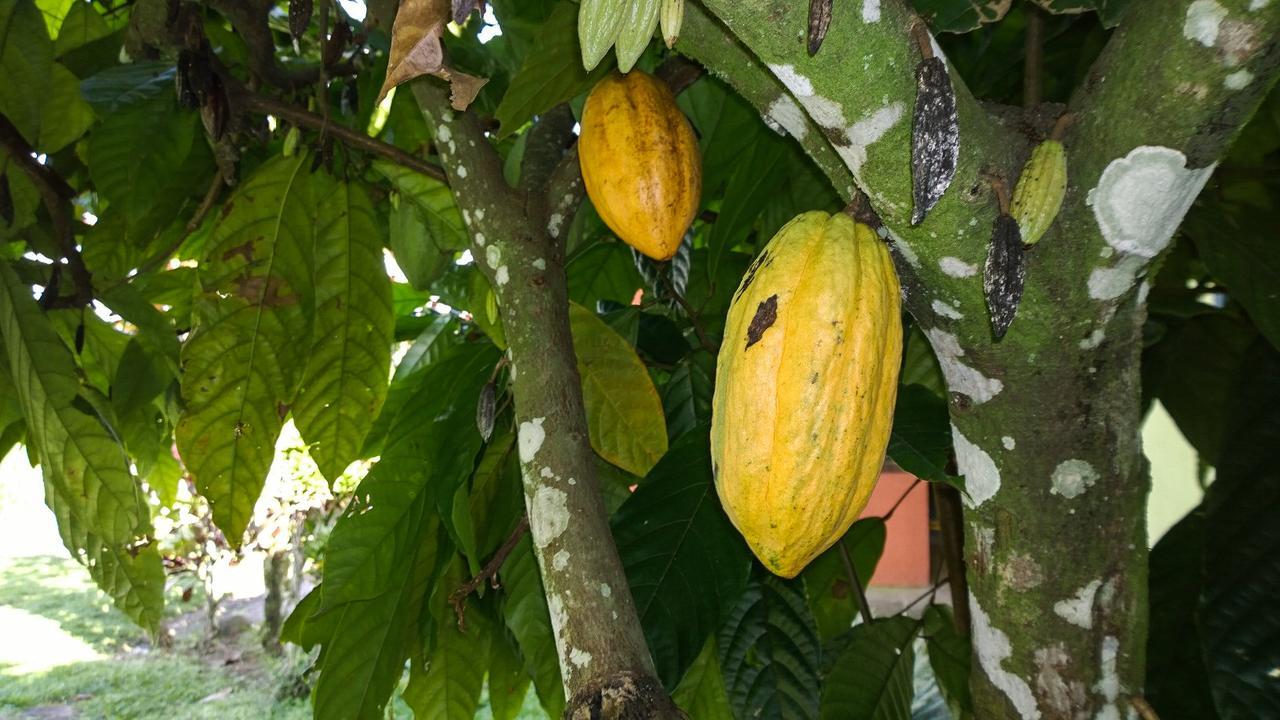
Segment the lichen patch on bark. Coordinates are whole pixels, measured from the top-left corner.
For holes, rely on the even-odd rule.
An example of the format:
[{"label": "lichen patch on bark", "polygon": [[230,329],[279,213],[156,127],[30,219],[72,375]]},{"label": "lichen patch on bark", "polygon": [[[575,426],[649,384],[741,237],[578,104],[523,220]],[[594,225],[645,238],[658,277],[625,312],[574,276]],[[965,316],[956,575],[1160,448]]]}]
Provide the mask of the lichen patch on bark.
[{"label": "lichen patch on bark", "polygon": [[1099,474],[1088,462],[1077,459],[1071,459],[1062,462],[1055,469],[1051,478],[1052,486],[1050,492],[1070,500],[1082,495],[1099,480]]},{"label": "lichen patch on bark", "polygon": [[1095,596],[1102,584],[1100,580],[1094,580],[1079,589],[1075,596],[1069,599],[1056,602],[1054,606],[1054,612],[1062,619],[1072,624],[1085,629],[1091,629]]},{"label": "lichen patch on bark", "polygon": [[1216,43],[1222,21],[1226,18],[1228,13],[1227,9],[1214,0],[1197,0],[1188,6],[1183,26],[1183,35],[1188,39],[1199,43],[1207,47],[1211,47]]},{"label": "lichen patch on bark", "polygon": [[1016,674],[1004,668],[1003,664],[1012,656],[1012,646],[1008,635],[992,625],[988,616],[979,603],[976,596],[970,596],[973,647],[981,668],[992,685],[1004,693],[1023,720],[1037,720],[1042,716],[1029,684]]},{"label": "lichen patch on bark", "polygon": [[[529,463],[533,461],[546,436],[543,426],[545,418],[538,417],[520,424],[518,431],[519,456],[522,463]],[[514,363],[510,368],[514,377]]]},{"label": "lichen patch on bark", "polygon": [[970,398],[975,405],[987,402],[1003,390],[1003,383],[998,379],[990,378],[959,360],[966,354],[955,334],[935,328],[924,331],[934,350],[950,391]]},{"label": "lichen patch on bark", "polygon": [[570,517],[567,505],[567,496],[565,492],[554,487],[542,486],[534,494],[529,511],[531,532],[538,547],[545,548],[568,528]]},{"label": "lichen patch on bark", "polygon": [[985,502],[995,496],[1000,489],[1001,481],[999,470],[990,455],[965,437],[954,424],[951,426],[958,470],[965,476],[965,504],[972,508],[978,508]]},{"label": "lichen patch on bark", "polygon": [[1185,214],[1211,174],[1216,163],[1203,168],[1188,169],[1186,156],[1178,150],[1159,146],[1140,146],[1130,151],[1125,157],[1112,160],[1100,176],[1097,186],[1089,191],[1086,201],[1092,208],[1098,225],[1106,242],[1118,251],[1149,259],[1155,257],[1166,247]]},{"label": "lichen patch on bark", "polygon": [[939,261],[939,268],[946,275],[953,278],[962,279],[974,276],[978,273],[978,266],[975,264],[967,263],[955,257],[949,256],[944,256]]}]

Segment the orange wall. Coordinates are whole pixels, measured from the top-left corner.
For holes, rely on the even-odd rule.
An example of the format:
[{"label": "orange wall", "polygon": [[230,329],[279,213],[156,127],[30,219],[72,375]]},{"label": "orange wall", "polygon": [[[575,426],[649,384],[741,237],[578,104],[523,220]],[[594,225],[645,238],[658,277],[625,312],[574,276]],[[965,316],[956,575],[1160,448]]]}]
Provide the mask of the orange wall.
[{"label": "orange wall", "polygon": [[[884,552],[869,585],[895,587],[927,587],[931,585],[929,548],[928,483],[919,482],[889,519],[886,526],[887,534]],[[868,505],[861,516],[872,517],[885,515],[917,479],[898,469],[886,469],[882,473]]]}]

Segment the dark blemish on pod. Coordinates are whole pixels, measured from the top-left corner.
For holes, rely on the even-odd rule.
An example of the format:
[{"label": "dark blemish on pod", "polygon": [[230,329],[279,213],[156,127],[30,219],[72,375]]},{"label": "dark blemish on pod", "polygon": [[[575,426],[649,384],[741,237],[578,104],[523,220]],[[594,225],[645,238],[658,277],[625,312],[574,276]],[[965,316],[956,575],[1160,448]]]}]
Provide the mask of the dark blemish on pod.
[{"label": "dark blemish on pod", "polygon": [[745,293],[752,283],[757,272],[764,267],[772,263],[772,257],[766,249],[760,253],[750,266],[745,274],[744,279],[733,297],[733,302],[737,301],[739,297]]},{"label": "dark blemish on pod", "polygon": [[765,331],[775,323],[777,316],[777,295],[774,294],[759,304],[756,313],[748,327],[746,345],[744,349],[748,349],[762,338]]}]

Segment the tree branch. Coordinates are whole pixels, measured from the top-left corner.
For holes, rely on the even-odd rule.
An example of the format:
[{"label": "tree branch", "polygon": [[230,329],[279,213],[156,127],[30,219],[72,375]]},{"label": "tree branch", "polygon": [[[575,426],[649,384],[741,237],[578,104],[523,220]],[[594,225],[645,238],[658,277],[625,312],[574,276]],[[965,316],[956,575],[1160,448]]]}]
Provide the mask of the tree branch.
[{"label": "tree branch", "polygon": [[[325,71],[320,65],[297,68],[287,68],[278,61],[274,34],[268,24],[268,14],[274,3],[270,0],[210,0],[209,5],[226,17],[246,46],[248,63],[253,73],[270,84],[282,89],[293,90],[303,88],[317,81]],[[326,71],[330,75],[349,74],[353,68],[346,64],[333,66]]]},{"label": "tree branch", "polygon": [[[39,192],[53,225],[54,237],[75,285],[75,290],[72,301],[75,306],[85,306],[93,300],[93,294],[91,276],[76,245],[72,215],[74,209],[72,203],[76,193],[66,181],[51,168],[37,161],[35,151],[6,115],[0,114],[0,144],[7,152],[12,161],[26,173]],[[51,303],[60,304],[57,298],[52,298]]]}]

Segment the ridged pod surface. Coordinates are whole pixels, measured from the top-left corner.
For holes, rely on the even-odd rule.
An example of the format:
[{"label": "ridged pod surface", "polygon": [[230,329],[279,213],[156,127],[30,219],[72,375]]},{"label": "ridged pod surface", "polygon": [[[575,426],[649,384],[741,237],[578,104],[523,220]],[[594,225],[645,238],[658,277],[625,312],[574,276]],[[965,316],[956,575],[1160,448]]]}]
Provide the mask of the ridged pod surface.
[{"label": "ridged pod surface", "polygon": [[659,21],[659,13],[662,0],[632,0],[624,21],[615,42],[615,47],[619,70],[624,73],[629,72],[649,44]]},{"label": "ridged pod surface", "polygon": [[1053,222],[1060,210],[1064,198],[1067,181],[1067,164],[1064,145],[1053,138],[1042,142],[1034,148],[1018,179],[1013,196],[1010,213],[1019,225],[1023,243],[1030,245],[1036,243],[1044,234]]},{"label": "ridged pod surface", "polygon": [[685,0],[663,0],[660,12],[660,26],[666,48],[672,48],[677,41],[682,24]]},{"label": "ridged pod surface", "polygon": [[580,49],[584,68],[589,71],[595,68],[614,44],[621,30],[630,8],[630,0],[582,0],[578,14],[578,32]]},{"label": "ridged pod surface", "polygon": [[582,114],[578,150],[586,192],[603,220],[622,240],[651,258],[662,261],[672,258],[696,213],[701,193],[701,155],[691,126],[679,109],[670,90],[660,80],[640,71],[633,71],[624,76],[614,73],[600,81],[590,93]]},{"label": "ridged pod surface", "polygon": [[777,233],[744,276],[732,303],[719,356],[712,418],[711,447],[717,490],[728,515],[765,567],[781,577],[793,577],[846,532],[866,505],[880,472],[892,423],[902,346],[899,284],[887,250],[872,228],[844,215],[810,211],[795,218]]}]

